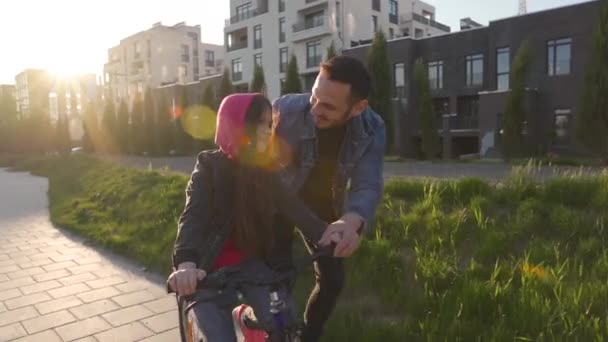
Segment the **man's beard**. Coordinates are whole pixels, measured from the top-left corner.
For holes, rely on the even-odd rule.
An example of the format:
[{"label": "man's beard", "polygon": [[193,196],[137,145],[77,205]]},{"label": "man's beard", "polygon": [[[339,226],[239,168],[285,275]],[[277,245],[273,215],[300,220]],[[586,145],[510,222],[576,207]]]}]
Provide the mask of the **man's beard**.
[{"label": "man's beard", "polygon": [[355,105],[350,105],[348,108],[341,117],[340,119],[334,120],[333,121],[324,116],[321,116],[317,119],[321,122],[325,122],[330,124],[326,128],[337,127],[344,125],[348,122],[350,118],[350,114],[354,106]]}]

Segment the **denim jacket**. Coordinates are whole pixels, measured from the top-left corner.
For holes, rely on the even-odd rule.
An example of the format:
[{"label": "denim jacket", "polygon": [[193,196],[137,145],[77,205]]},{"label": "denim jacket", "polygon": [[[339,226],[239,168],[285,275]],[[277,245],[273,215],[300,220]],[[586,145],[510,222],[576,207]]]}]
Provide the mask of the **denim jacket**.
[{"label": "denim jacket", "polygon": [[[355,213],[362,217],[365,222],[370,222],[382,195],[383,189],[383,166],[386,135],[384,122],[369,106],[362,114],[351,119],[347,123],[347,129],[344,142],[339,152],[337,171],[333,181],[334,201],[334,207],[338,213]],[[299,191],[305,182],[311,170],[315,164],[318,157],[316,128],[309,104],[310,94],[291,94],[280,97],[273,102],[273,113],[278,116],[277,136],[288,148],[292,153],[293,157],[291,162],[284,166],[281,177],[284,183],[293,191]],[[369,231],[369,225],[364,223],[364,231]]]}]

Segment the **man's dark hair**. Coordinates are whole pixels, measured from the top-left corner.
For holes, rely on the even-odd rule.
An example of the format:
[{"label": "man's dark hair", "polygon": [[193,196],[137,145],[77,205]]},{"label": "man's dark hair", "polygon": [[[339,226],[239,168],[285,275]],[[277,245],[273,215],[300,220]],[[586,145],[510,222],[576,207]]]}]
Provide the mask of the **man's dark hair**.
[{"label": "man's dark hair", "polygon": [[336,56],[321,64],[320,68],[328,74],[330,80],[348,84],[351,86],[351,95],[353,99],[359,100],[366,99],[369,95],[371,84],[371,78],[369,73],[365,66],[356,58],[348,56]]}]

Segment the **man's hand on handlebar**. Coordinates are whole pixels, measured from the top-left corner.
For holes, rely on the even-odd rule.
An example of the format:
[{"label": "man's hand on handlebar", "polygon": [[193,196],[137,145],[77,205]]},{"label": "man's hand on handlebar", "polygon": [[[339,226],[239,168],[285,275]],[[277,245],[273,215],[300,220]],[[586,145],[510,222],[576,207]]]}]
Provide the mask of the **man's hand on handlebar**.
[{"label": "man's hand on handlebar", "polygon": [[177,270],[172,273],[168,278],[168,282],[171,289],[181,296],[188,295],[192,295],[196,290],[198,281],[203,280],[207,275],[204,270],[197,269],[195,264],[191,262],[184,262],[179,265]]},{"label": "man's hand on handlebar", "polygon": [[341,219],[334,222],[328,226],[321,239],[318,243],[321,246],[327,246],[333,243],[336,245],[333,255],[335,257],[351,257],[360,245],[360,236],[358,232],[359,226],[348,221]]}]

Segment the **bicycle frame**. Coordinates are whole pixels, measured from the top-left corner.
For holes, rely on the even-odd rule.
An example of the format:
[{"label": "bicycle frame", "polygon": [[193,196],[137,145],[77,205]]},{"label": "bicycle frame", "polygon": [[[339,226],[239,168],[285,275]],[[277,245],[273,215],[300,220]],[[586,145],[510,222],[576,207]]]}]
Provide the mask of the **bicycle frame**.
[{"label": "bicycle frame", "polygon": [[[295,263],[285,271],[276,271],[277,266],[272,269],[274,276],[265,278],[261,277],[257,278],[249,276],[239,278],[239,273],[243,268],[243,264],[218,270],[210,274],[198,284],[197,289],[208,288],[218,289],[221,291],[233,291],[236,298],[243,299],[239,289],[245,286],[258,287],[279,287],[287,281],[293,281],[298,274],[321,256],[331,255],[334,245],[320,250],[307,257],[303,258],[300,263]],[[287,324],[277,323],[277,329],[271,332],[264,330],[258,323],[253,308],[245,303],[237,306],[232,310],[233,324],[237,342],[298,342],[302,326],[301,322],[288,320]],[[180,333],[182,342],[198,342],[193,339],[197,333],[195,324],[188,317],[188,313],[200,300],[190,301],[191,297],[185,298],[176,295],[178,306]],[[292,297],[288,294],[285,300],[291,303]],[[296,311],[292,305],[289,309]],[[278,295],[275,299],[279,300]]]}]

